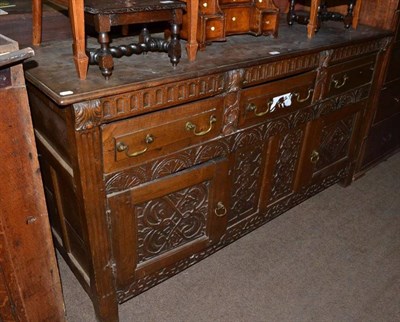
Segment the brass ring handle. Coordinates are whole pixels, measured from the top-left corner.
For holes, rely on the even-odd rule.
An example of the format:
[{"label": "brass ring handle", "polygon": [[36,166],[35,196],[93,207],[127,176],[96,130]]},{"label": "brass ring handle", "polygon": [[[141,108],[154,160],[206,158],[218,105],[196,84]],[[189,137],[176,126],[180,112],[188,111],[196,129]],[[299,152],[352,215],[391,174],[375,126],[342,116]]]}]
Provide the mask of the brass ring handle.
[{"label": "brass ring handle", "polygon": [[306,98],[302,99],[300,97],[301,94],[297,92],[292,94],[294,95],[292,96],[296,97],[296,99],[298,103],[302,103],[308,101],[310,99],[311,95],[314,91],[313,89],[309,89],[308,92],[308,94]]},{"label": "brass ring handle", "polygon": [[[129,157],[135,157],[140,155],[144,153],[148,150],[148,146],[147,146],[142,150],[130,153],[129,152],[129,145],[128,145],[121,141],[116,144],[116,148],[118,152],[122,152],[125,151],[125,154]],[[147,134],[145,138],[145,142],[147,145],[153,143],[154,141],[154,136],[150,134]]]},{"label": "brass ring handle", "polygon": [[217,122],[217,118],[213,115],[211,117],[210,115],[209,127],[207,130],[196,132],[196,128],[197,126],[191,122],[190,121],[186,123],[185,127],[187,131],[193,131],[193,134],[197,136],[202,136],[208,133],[212,130],[213,124]]},{"label": "brass ring handle", "polygon": [[320,157],[319,153],[315,150],[313,150],[311,154],[311,155],[310,159],[311,163],[315,164],[319,161]]},{"label": "brass ring handle", "polygon": [[394,101],[397,103],[400,103],[400,98],[398,97],[394,97]]},{"label": "brass ring handle", "polygon": [[345,75],[344,73],[343,79],[341,83],[339,83],[339,81],[334,79],[334,80],[331,81],[334,83],[334,87],[337,89],[339,89],[344,86],[349,78],[346,73]]},{"label": "brass ring handle", "polygon": [[246,109],[248,110],[246,111],[253,111],[255,115],[259,117],[264,115],[268,113],[270,110],[273,102],[274,101],[270,99],[267,104],[267,109],[265,111],[261,112],[257,112],[257,108],[258,108],[256,104],[252,103],[249,104]]},{"label": "brass ring handle", "polygon": [[225,216],[227,212],[227,210],[223,203],[220,200],[217,204],[217,206],[214,211],[216,216],[221,217]]}]

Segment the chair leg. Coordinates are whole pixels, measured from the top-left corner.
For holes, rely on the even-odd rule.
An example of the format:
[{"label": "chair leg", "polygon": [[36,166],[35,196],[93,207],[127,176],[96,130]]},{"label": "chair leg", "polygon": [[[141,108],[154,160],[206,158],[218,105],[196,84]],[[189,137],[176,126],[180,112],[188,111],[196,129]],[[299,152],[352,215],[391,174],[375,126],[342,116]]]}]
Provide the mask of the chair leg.
[{"label": "chair leg", "polygon": [[355,4],[354,12],[353,14],[352,27],[353,29],[357,29],[358,25],[359,17],[361,6],[361,4],[362,0],[357,0]]},{"label": "chair leg", "polygon": [[36,46],[36,45],[40,45],[42,40],[42,0],[32,0],[32,44]]},{"label": "chair leg", "polygon": [[85,51],[86,49],[85,31],[84,12],[84,0],[69,0],[69,15],[71,24],[73,39],[73,50],[74,60],[76,68],[79,78],[83,80],[86,79],[88,66],[88,58]]},{"label": "chair leg", "polygon": [[319,28],[318,15],[318,8],[319,10],[321,0],[311,0],[310,13],[309,22],[307,26],[307,32],[308,38],[312,38],[315,34],[316,30]]},{"label": "chair leg", "polygon": [[186,49],[189,61],[194,61],[196,58],[198,47],[197,37],[198,19],[198,10],[199,0],[186,0],[187,7],[188,21],[188,38],[186,46]]}]

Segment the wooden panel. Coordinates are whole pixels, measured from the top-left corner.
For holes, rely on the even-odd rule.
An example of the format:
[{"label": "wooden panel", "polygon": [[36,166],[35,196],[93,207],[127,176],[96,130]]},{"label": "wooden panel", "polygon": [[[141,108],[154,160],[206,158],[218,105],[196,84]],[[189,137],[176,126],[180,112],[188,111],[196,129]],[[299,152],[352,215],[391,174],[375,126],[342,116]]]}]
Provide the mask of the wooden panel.
[{"label": "wooden panel", "polygon": [[374,123],[378,123],[388,118],[397,113],[400,113],[400,79],[396,81],[385,85],[381,92],[376,114],[375,113]]},{"label": "wooden panel", "polygon": [[225,189],[225,185],[228,179],[228,163],[226,159],[209,162],[189,170],[147,184],[109,198],[113,229],[113,248],[118,272],[117,279],[119,289],[132,283],[135,277],[140,278],[204,249],[211,243],[216,243],[225,231],[227,222],[227,210],[229,190]]},{"label": "wooden panel", "polygon": [[376,163],[395,151],[400,147],[400,114],[396,114],[396,115],[372,127],[367,139],[363,166],[366,167]]},{"label": "wooden panel", "polygon": [[[5,184],[0,185],[0,321],[64,321],[64,311],[60,281],[50,231],[37,155],[22,68],[20,63],[10,68],[11,85],[0,88],[1,113],[0,124],[0,176]],[[22,52],[17,52],[17,44],[0,36],[0,52],[10,52],[14,58],[19,56]],[[7,69],[7,53],[0,56],[2,69]],[[14,49],[6,45],[1,47],[3,41],[13,44]]]},{"label": "wooden panel", "polygon": [[398,8],[399,2],[398,0],[363,0],[362,5],[360,12],[359,23],[386,29],[392,29],[393,25],[393,21],[395,10]]}]

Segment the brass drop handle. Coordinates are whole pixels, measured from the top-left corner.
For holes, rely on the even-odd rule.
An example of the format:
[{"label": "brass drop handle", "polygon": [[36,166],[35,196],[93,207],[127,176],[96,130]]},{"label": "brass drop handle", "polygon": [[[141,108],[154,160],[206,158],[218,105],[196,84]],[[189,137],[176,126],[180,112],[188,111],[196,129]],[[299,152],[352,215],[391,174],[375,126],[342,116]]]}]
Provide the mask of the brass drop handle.
[{"label": "brass drop handle", "polygon": [[225,216],[227,212],[227,210],[223,203],[220,200],[217,204],[217,205],[214,211],[216,216],[221,217]]},{"label": "brass drop handle", "polygon": [[308,92],[308,96],[303,99],[300,98],[300,96],[301,94],[297,92],[293,93],[293,96],[296,97],[297,102],[299,103],[303,103],[309,100],[314,90],[313,89],[309,89]]},{"label": "brass drop handle", "polygon": [[267,104],[267,108],[266,110],[261,112],[257,112],[257,105],[253,103],[249,103],[246,109],[247,111],[254,112],[255,115],[259,117],[260,117],[266,114],[270,111],[273,101],[274,100],[270,99]]},{"label": "brass drop handle", "polygon": [[203,131],[197,132],[196,131],[197,126],[191,122],[190,121],[186,123],[185,127],[187,131],[193,131],[193,134],[197,136],[202,136],[208,133],[212,130],[213,124],[217,122],[217,118],[213,115],[211,117],[210,115],[209,128]]},{"label": "brass drop handle", "polygon": [[311,154],[311,155],[310,159],[311,163],[315,164],[319,161],[320,157],[319,153],[315,150],[313,150]]},{"label": "brass drop handle", "polygon": [[[140,155],[144,153],[148,150],[148,146],[147,146],[143,149],[142,150],[130,153],[129,152],[129,145],[128,145],[121,141],[116,144],[116,148],[118,152],[124,152],[125,150],[125,154],[129,157],[135,157]],[[153,143],[154,141],[154,136],[151,134],[147,134],[145,138],[145,142],[147,145]]]},{"label": "brass drop handle", "polygon": [[349,78],[346,73],[345,75],[344,73],[342,81],[340,84],[339,81],[334,79],[334,80],[331,81],[334,83],[334,87],[337,89],[339,89],[343,87],[346,83]]}]

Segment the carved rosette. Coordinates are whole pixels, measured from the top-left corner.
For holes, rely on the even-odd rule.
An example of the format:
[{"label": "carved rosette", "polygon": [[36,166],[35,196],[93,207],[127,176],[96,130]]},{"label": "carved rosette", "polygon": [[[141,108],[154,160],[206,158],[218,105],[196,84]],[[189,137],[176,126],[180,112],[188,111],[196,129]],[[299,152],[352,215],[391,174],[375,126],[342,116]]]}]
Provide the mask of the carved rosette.
[{"label": "carved rosette", "polygon": [[74,114],[75,118],[75,129],[78,131],[82,131],[91,129],[96,126],[98,126],[101,122],[103,117],[102,108],[99,100],[90,100],[92,101],[87,101],[74,104],[73,105]]},{"label": "carved rosette", "polygon": [[226,135],[234,132],[235,128],[236,130],[239,114],[239,91],[243,83],[244,71],[242,68],[237,70],[232,70],[226,73],[226,85],[227,93],[225,99],[224,120],[224,124],[222,132]]}]

